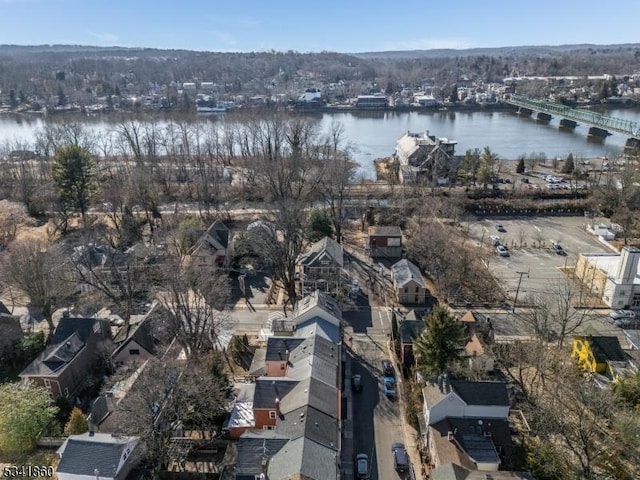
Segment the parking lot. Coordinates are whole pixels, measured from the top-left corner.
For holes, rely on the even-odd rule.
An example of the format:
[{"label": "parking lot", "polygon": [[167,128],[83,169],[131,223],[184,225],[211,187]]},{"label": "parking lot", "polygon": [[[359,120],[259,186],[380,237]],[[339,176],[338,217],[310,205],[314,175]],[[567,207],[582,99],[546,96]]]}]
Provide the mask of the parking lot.
[{"label": "parking lot", "polygon": [[[588,219],[584,217],[528,217],[511,219],[483,219],[471,222],[467,225],[471,236],[475,241],[488,268],[501,285],[508,297],[513,298],[522,277],[518,297],[523,298],[530,293],[552,293],[567,281],[561,268],[574,265],[580,253],[612,252],[595,237],[585,231],[585,227],[590,220],[596,223],[607,223],[606,219]],[[502,244],[509,249],[509,257],[501,257],[492,242],[491,236],[499,236]],[[552,248],[554,243],[561,244],[567,255],[558,255]],[[496,224],[501,224],[505,231],[500,233],[496,228]]]}]

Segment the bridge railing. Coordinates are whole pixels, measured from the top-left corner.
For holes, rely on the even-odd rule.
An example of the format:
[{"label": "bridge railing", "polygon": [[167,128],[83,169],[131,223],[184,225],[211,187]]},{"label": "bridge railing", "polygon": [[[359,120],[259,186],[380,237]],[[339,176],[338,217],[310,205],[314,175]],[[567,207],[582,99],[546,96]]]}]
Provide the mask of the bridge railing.
[{"label": "bridge railing", "polygon": [[611,130],[636,138],[640,138],[640,123],[600,114],[596,112],[572,108],[561,104],[534,99],[515,94],[512,94],[510,98],[506,101],[514,105],[549,114],[560,116],[564,118],[587,124],[609,130]]}]

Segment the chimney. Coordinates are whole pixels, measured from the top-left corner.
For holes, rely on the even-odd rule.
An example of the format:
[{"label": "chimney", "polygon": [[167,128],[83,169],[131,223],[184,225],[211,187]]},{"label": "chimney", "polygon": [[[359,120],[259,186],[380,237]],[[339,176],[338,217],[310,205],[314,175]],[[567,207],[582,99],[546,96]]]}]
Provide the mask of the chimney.
[{"label": "chimney", "polygon": [[448,441],[452,442],[454,439],[454,432],[450,431],[448,431],[447,438],[448,436]]},{"label": "chimney", "polygon": [[290,355],[290,351],[287,349],[285,352],[286,358],[286,362],[289,363]]},{"label": "chimney", "polygon": [[279,419],[280,415],[280,399],[278,398],[275,399],[275,405],[276,415]]},{"label": "chimney", "polygon": [[95,434],[93,430],[93,429],[89,431],[89,437],[93,437]]},{"label": "chimney", "polygon": [[64,309],[62,314],[63,318],[69,318],[70,316],[69,310],[68,309]]}]

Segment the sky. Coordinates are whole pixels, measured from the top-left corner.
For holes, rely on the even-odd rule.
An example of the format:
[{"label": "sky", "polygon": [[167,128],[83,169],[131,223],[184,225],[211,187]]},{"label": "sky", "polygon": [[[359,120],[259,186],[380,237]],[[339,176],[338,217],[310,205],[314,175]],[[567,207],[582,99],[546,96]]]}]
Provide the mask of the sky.
[{"label": "sky", "polygon": [[380,51],[450,48],[458,49],[534,45],[556,45],[587,43],[602,44],[640,43],[640,31],[637,26],[640,15],[640,0],[620,0],[610,5],[600,0],[405,0],[392,2],[387,0],[324,0],[318,1],[268,0],[0,0],[0,44],[28,45],[57,44],[165,48],[224,52],[275,51],[321,52],[326,51],[349,53]]}]

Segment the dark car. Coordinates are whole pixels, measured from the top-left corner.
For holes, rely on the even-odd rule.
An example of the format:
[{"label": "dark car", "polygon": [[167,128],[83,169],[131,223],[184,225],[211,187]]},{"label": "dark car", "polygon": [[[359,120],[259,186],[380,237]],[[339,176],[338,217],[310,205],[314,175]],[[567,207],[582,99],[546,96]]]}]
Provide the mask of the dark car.
[{"label": "dark car", "polygon": [[351,381],[351,386],[353,391],[356,392],[361,392],[362,390],[362,378],[360,374],[356,374],[352,376]]},{"label": "dark car", "polygon": [[566,255],[566,253],[562,246],[558,243],[554,242],[552,244],[552,248],[555,253],[559,255]]},{"label": "dark car", "polygon": [[389,360],[383,360],[382,363],[382,368],[383,376],[386,377],[391,377],[391,378],[395,377],[395,371],[392,362]]},{"label": "dark car", "polygon": [[369,479],[368,455],[361,453],[356,456],[355,469],[355,478],[365,480]]},{"label": "dark car", "polygon": [[501,224],[499,223],[495,225],[496,230],[500,232],[506,232],[506,230],[504,226]]},{"label": "dark car", "polygon": [[392,448],[392,453],[394,461],[394,467],[396,471],[401,472],[406,472],[409,467],[409,462],[407,453],[405,447],[402,443],[393,443]]}]

